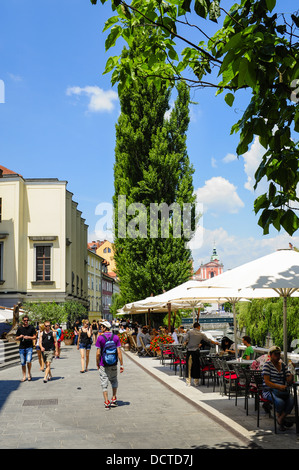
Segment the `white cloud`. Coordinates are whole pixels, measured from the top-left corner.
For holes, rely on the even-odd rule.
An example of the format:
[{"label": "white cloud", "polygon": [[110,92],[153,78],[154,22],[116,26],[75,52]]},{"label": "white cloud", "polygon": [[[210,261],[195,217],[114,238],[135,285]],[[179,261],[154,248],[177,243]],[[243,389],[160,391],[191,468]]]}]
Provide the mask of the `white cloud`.
[{"label": "white cloud", "polygon": [[114,109],[115,105],[114,103],[118,100],[118,95],[115,91],[111,90],[106,91],[96,86],[87,86],[82,88],[80,87],[69,87],[66,92],[67,96],[75,95],[79,96],[84,95],[89,98],[88,109],[91,112],[110,112]]},{"label": "white cloud", "polygon": [[217,168],[217,162],[215,158],[213,156],[211,159],[211,165],[213,168]]},{"label": "white cloud", "polygon": [[196,189],[197,201],[203,204],[204,212],[208,210],[212,210],[215,214],[226,213],[236,213],[245,206],[243,202],[238,195],[236,186],[235,186],[223,177],[219,176],[220,177],[213,177],[209,180],[205,181],[205,185],[201,188]]},{"label": "white cloud", "polygon": [[237,155],[230,153],[229,153],[221,160],[225,163],[229,163],[238,159]]},{"label": "white cloud", "polygon": [[11,79],[15,82],[22,82],[23,80],[23,78],[21,76],[13,74],[14,73],[10,73],[8,74]]},{"label": "white cloud", "polygon": [[[244,169],[247,176],[247,180],[244,186],[246,189],[252,192],[254,191],[253,187],[255,183],[255,179],[254,175],[260,164],[262,157],[266,150],[260,143],[258,137],[256,136],[253,143],[248,151],[243,155],[244,161]],[[263,178],[259,184],[258,183],[257,192],[260,194],[264,193],[267,188],[266,178]]]},{"label": "white cloud", "polygon": [[282,248],[289,248],[289,242],[299,248],[299,236],[295,237],[291,237],[287,234],[283,233],[273,236],[258,238],[251,237],[241,238],[229,233],[221,227],[213,230],[202,228],[201,246],[190,246],[194,262],[194,269],[197,270],[200,266],[201,262],[207,263],[211,258],[214,242],[220,259],[224,266],[224,271],[228,270],[271,253]]}]

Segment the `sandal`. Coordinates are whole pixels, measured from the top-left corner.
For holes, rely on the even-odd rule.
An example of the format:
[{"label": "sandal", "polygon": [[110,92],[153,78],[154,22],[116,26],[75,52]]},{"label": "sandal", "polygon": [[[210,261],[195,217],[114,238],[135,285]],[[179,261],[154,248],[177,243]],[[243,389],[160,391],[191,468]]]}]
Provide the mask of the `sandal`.
[{"label": "sandal", "polygon": [[23,378],[19,381],[21,382],[25,382],[26,381],[26,377],[24,378]]},{"label": "sandal", "polygon": [[31,381],[32,380],[32,376],[30,376],[32,375],[28,376],[28,381]]}]

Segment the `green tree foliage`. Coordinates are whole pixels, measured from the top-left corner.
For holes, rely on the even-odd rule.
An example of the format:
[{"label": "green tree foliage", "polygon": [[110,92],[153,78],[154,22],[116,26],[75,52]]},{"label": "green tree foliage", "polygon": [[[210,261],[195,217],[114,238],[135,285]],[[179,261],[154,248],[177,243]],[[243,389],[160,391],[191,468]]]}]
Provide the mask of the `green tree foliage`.
[{"label": "green tree foliage", "polygon": [[120,310],[122,308],[125,302],[124,302],[122,297],[121,294],[117,293],[113,293],[112,296],[112,302],[110,306],[110,313],[115,317],[119,309]]},{"label": "green tree foliage", "polygon": [[74,301],[68,301],[64,303],[46,302],[28,302],[24,303],[22,307],[29,316],[31,321],[38,322],[43,322],[47,320],[51,322],[51,324],[58,323],[60,324],[68,321],[72,323],[77,319],[87,316],[87,312],[84,306],[80,302]]},{"label": "green tree foliage", "polygon": [[[183,81],[195,87],[214,87],[218,93],[226,92],[225,101],[232,107],[237,91],[246,89],[252,94],[242,117],[232,128],[232,133],[240,133],[240,140],[237,150],[238,155],[244,154],[256,135],[265,149],[265,153],[255,175],[256,187],[263,177],[269,182],[267,192],[257,198],[254,204],[255,213],[260,215],[258,223],[267,235],[270,225],[279,231],[282,227],[291,235],[298,229],[299,221],[297,214],[299,200],[296,191],[299,178],[299,157],[298,139],[291,135],[299,131],[299,48],[298,44],[299,18],[298,11],[283,14],[283,3],[275,0],[242,0],[237,3],[220,0],[135,0],[128,2],[121,0],[111,0],[112,9],[115,13],[106,23],[104,30],[110,30],[106,43],[106,49],[112,48],[120,37],[131,46],[136,30],[153,30],[139,56],[115,56],[108,59],[106,72],[112,72],[112,83],[118,83],[119,90],[131,86],[136,79],[153,81],[157,87],[173,85],[176,81]],[[206,19],[214,23],[220,22],[216,34],[210,34]],[[95,5],[98,0],[90,0]],[[109,0],[101,0],[102,5]]]},{"label": "green tree foliage", "polygon": [[[278,299],[255,299],[250,302],[237,303],[237,309],[238,313],[237,318],[238,326],[240,330],[244,328],[246,332],[252,339],[252,344],[256,344],[263,347],[266,342],[267,335],[270,334],[275,344],[283,348],[283,301],[281,297]],[[292,341],[299,338],[299,299],[290,297],[288,298],[287,317],[287,326],[288,350],[291,350],[290,346]]]},{"label": "green tree foliage", "polygon": [[[116,140],[114,174],[115,193],[113,200],[115,212],[115,239],[114,243],[115,257],[121,292],[124,302],[138,300],[152,294],[159,294],[189,279],[192,267],[190,250],[185,247],[186,243],[191,238],[183,228],[183,204],[189,203],[192,207],[191,229],[194,229],[194,205],[195,199],[192,179],[193,169],[189,161],[186,148],[186,133],[189,122],[189,90],[182,82],[177,89],[177,98],[168,120],[164,117],[169,108],[170,90],[162,85],[158,91],[154,83],[135,81],[129,89],[123,88],[120,93],[121,113],[116,128]],[[178,219],[171,210],[167,219],[169,233],[163,233],[160,215],[156,228],[157,232],[152,232],[150,205],[164,203],[170,206],[176,202],[181,212]],[[123,56],[138,54],[142,49],[139,35],[129,51],[123,51]],[[176,226],[174,220],[179,220],[179,237],[175,230]],[[119,196],[126,198],[124,206],[120,204]],[[138,207],[141,202],[147,213]],[[133,212],[131,204],[137,204]],[[145,33],[145,40],[149,33]]]}]

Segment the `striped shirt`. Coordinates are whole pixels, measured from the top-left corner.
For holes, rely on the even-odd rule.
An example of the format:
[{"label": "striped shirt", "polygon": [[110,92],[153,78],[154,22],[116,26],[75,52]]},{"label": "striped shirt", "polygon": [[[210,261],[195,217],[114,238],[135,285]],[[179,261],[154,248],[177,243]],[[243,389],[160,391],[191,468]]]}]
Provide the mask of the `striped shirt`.
[{"label": "striped shirt", "polygon": [[[270,377],[270,381],[273,383],[281,385],[285,385],[286,383],[286,377],[290,376],[291,374],[289,370],[288,371],[283,361],[281,364],[281,369],[279,372],[277,369],[271,361],[268,361],[264,364],[263,369],[263,376],[266,375]],[[270,389],[270,388],[266,386],[265,382],[263,382],[265,392],[266,391]]]}]

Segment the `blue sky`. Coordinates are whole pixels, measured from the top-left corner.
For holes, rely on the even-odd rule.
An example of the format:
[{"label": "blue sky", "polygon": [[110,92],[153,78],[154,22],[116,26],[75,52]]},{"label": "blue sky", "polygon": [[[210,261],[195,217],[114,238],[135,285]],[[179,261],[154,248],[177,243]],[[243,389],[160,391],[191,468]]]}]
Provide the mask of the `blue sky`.
[{"label": "blue sky", "polygon": [[[115,127],[120,111],[116,88],[111,89],[110,76],[102,74],[109,56],[104,45],[107,33],[102,33],[105,21],[111,14],[110,5],[92,6],[89,0],[0,0],[0,78],[5,84],[5,102],[0,104],[0,161],[2,165],[19,173],[25,178],[57,178],[68,181],[68,189],[72,192],[89,227],[89,240],[100,239],[110,234],[102,231],[106,219],[101,216],[103,209],[110,209],[114,190],[113,173],[115,138]],[[287,248],[289,241],[299,247],[299,236],[290,237],[286,233],[273,231],[267,236],[263,235],[253,211],[253,203],[256,196],[263,192],[262,187],[254,194],[252,179],[261,158],[262,149],[256,140],[247,153],[238,159],[235,151],[238,141],[238,135],[230,135],[231,126],[238,120],[246,106],[246,92],[236,99],[232,109],[224,103],[224,95],[216,97],[212,89],[192,91],[191,98],[199,104],[190,107],[191,122],[189,127],[187,144],[189,157],[195,168],[194,186],[204,211],[200,233],[191,245],[195,268],[208,261],[212,253],[214,242],[225,270],[234,267],[280,248]],[[283,1],[285,11],[295,11],[297,2],[291,0]],[[117,50],[112,50],[111,54],[116,55]]]}]

